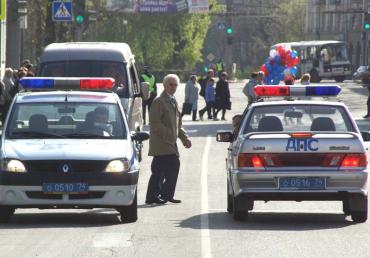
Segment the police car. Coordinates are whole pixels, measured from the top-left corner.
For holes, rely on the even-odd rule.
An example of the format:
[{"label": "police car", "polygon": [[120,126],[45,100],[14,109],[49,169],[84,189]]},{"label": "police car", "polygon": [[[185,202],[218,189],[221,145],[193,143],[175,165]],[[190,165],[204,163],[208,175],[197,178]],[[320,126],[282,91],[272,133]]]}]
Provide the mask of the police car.
[{"label": "police car", "polygon": [[[368,214],[368,180],[367,157],[361,133],[346,106],[339,102],[304,100],[291,101],[286,100],[255,103],[244,113],[240,127],[232,131],[217,131],[217,141],[230,142],[227,159],[227,209],[233,216],[234,220],[244,220],[248,218],[248,212],[253,210],[254,201],[259,200],[265,201],[284,200],[298,201],[309,200],[321,201],[325,200],[342,201],[344,214],[351,215],[353,222],[366,222]],[[255,92],[260,96],[278,96],[288,98],[296,96],[336,96],[340,91],[340,87],[335,85],[329,86],[300,86],[255,86]],[[369,139],[368,134],[364,132],[364,139]]]},{"label": "police car", "polygon": [[137,186],[139,171],[135,141],[141,142],[149,138],[149,134],[142,132],[130,133],[125,115],[118,96],[111,91],[115,81],[111,78],[25,78],[20,81],[20,85],[27,91],[17,94],[11,106],[3,129],[1,143],[0,198],[0,222],[8,222],[16,208],[92,208],[105,207],[114,208],[120,213],[122,222],[133,222],[137,220]]}]

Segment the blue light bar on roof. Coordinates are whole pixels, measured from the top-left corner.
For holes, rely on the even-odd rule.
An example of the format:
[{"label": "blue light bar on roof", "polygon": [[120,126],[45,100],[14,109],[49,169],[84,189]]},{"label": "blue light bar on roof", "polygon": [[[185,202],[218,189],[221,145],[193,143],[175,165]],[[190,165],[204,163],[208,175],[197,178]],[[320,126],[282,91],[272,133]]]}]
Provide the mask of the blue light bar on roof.
[{"label": "blue light bar on roof", "polygon": [[306,86],[306,96],[336,96],[340,93],[341,89],[341,87],[337,85],[332,85],[328,86]]},{"label": "blue light bar on roof", "polygon": [[40,90],[45,89],[54,89],[54,79],[46,78],[34,78],[30,77],[32,78],[22,78],[19,82],[24,89],[36,89]]}]

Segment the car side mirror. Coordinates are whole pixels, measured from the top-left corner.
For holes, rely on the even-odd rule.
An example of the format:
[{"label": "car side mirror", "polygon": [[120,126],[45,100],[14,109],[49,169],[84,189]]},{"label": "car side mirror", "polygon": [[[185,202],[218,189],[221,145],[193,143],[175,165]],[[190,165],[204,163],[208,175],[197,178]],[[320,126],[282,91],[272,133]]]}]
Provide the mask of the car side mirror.
[{"label": "car side mirror", "polygon": [[370,132],[366,131],[362,132],[361,133],[363,141],[368,142],[366,141],[370,141]]},{"label": "car side mirror", "polygon": [[141,91],[143,100],[148,100],[150,98],[149,83],[147,82],[141,82],[140,87],[141,85]]},{"label": "car side mirror", "polygon": [[149,133],[145,132],[136,132],[131,135],[132,140],[139,142],[142,142],[148,139],[149,139],[150,136]]},{"label": "car side mirror", "polygon": [[233,135],[232,131],[220,130],[218,131],[217,132],[216,137],[216,141],[219,142],[232,142],[233,140]]}]

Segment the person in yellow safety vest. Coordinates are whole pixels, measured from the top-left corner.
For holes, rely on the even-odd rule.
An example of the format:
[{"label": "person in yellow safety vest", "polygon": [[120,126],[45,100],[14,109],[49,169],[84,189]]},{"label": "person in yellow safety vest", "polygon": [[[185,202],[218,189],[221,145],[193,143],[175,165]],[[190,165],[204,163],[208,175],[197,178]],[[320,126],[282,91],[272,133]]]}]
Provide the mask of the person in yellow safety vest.
[{"label": "person in yellow safety vest", "polygon": [[149,83],[149,92],[150,96],[148,100],[144,101],[143,102],[142,108],[143,112],[143,118],[144,126],[146,123],[146,108],[148,108],[148,112],[150,112],[150,108],[153,101],[156,98],[157,94],[157,89],[156,80],[155,76],[151,73],[151,70],[149,66],[144,66],[143,69],[143,73],[140,77],[141,82],[145,82]]},{"label": "person in yellow safety vest", "polygon": [[221,59],[216,63],[216,68],[218,77],[221,78],[221,75],[224,71],[224,65]]}]

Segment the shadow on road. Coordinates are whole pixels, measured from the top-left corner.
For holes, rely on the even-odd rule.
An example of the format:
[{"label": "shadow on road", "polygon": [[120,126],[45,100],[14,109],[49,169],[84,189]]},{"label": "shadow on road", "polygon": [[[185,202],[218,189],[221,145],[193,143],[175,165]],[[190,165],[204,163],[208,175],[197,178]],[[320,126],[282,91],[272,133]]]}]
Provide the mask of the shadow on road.
[{"label": "shadow on road", "polygon": [[184,124],[183,126],[184,128],[191,137],[205,137],[212,136],[216,137],[216,134],[217,130],[232,130],[232,127],[231,122],[224,124],[226,123],[205,123],[199,122],[199,124]]},{"label": "shadow on road", "polygon": [[358,87],[354,88],[349,88],[349,90],[355,93],[368,96],[369,92],[367,88],[368,87],[362,87],[360,84]]},{"label": "shadow on road", "polygon": [[[100,227],[109,226],[113,225],[120,224],[120,221],[118,217],[118,213],[111,209],[103,209],[99,210],[94,210],[85,212],[73,213],[74,212],[66,213],[41,213],[15,213],[12,218],[10,222],[6,224],[0,224],[0,230],[3,229],[40,228],[77,228]],[[111,213],[103,213],[109,211]]]},{"label": "shadow on road", "polygon": [[[355,224],[345,219],[345,214],[333,213],[298,213],[287,212],[283,213],[269,212],[251,212],[249,215],[248,221],[244,222],[238,222],[234,221],[231,215],[226,212],[220,212],[216,213],[208,213],[209,219],[209,229],[214,230],[256,230],[279,231],[300,231],[319,230],[341,228]],[[184,228],[201,229],[201,225],[200,222],[202,217],[207,215],[196,215],[180,222],[177,226]]]}]

